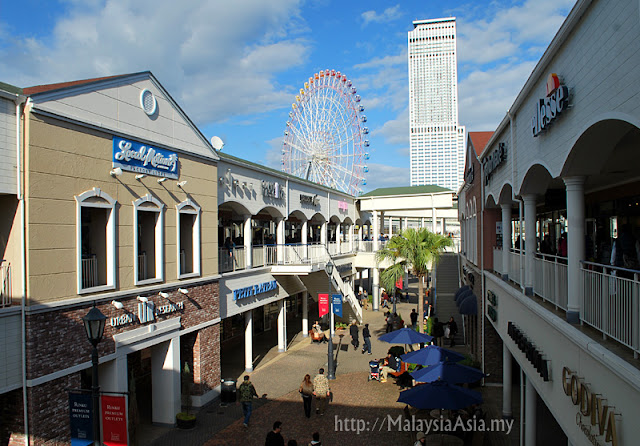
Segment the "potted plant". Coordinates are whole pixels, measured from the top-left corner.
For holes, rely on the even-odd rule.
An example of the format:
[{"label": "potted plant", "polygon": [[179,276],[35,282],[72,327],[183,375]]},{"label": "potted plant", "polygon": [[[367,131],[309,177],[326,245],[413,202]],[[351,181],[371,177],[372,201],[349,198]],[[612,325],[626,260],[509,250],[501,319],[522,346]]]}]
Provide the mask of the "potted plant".
[{"label": "potted plant", "polygon": [[196,415],[191,413],[190,412],[192,401],[191,393],[193,384],[193,378],[187,362],[185,362],[184,367],[181,373],[181,388],[182,406],[185,411],[179,412],[176,416],[176,424],[179,429],[190,429],[195,427],[196,419]]}]

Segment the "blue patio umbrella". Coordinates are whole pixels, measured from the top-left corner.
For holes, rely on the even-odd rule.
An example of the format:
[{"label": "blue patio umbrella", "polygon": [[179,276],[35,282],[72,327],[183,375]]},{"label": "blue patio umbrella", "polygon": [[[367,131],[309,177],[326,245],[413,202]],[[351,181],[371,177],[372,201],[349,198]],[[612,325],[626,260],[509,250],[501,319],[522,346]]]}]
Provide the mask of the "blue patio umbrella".
[{"label": "blue patio umbrella", "polygon": [[383,335],[378,338],[381,341],[393,344],[409,344],[426,343],[431,342],[432,338],[431,336],[417,332],[410,328],[405,328],[399,329]]},{"label": "blue patio umbrella", "polygon": [[427,366],[432,366],[444,361],[449,361],[456,362],[465,359],[464,355],[455,352],[435,345],[428,345],[421,349],[405,354],[401,356],[402,361],[412,364],[417,364]]},{"label": "blue patio umbrella", "polygon": [[430,383],[435,381],[442,380],[451,384],[472,383],[481,379],[484,375],[481,370],[452,362],[442,362],[442,363],[434,365],[416,371],[410,374],[416,381]]},{"label": "blue patio umbrella", "polygon": [[472,294],[462,301],[459,306],[459,310],[460,314],[465,315],[477,315],[478,310],[477,299],[476,294]]},{"label": "blue patio umbrella", "polygon": [[448,383],[441,380],[430,383],[422,384],[401,392],[397,401],[410,405],[419,409],[444,409],[455,410],[464,408],[474,404],[478,404],[482,403],[482,397],[480,393],[454,385]]}]

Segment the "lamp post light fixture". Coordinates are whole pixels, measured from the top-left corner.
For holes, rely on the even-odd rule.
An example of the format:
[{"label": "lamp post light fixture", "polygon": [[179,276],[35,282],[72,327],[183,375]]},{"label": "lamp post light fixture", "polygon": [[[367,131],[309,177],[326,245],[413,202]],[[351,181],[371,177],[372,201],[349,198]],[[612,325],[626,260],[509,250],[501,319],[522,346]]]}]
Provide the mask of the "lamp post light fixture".
[{"label": "lamp post light fixture", "polygon": [[93,411],[93,434],[94,444],[98,445],[101,444],[100,436],[99,401],[98,366],[98,353],[97,346],[103,336],[106,320],[106,316],[95,306],[82,318],[87,337],[93,347],[92,352],[92,389]]},{"label": "lamp post light fixture", "polygon": [[334,321],[333,305],[333,301],[331,293],[332,284],[331,283],[331,279],[334,267],[334,264],[330,261],[325,265],[325,270],[328,276],[328,293],[330,316],[330,333],[328,347],[328,374],[327,378],[331,380],[335,379],[335,370],[333,352]]}]

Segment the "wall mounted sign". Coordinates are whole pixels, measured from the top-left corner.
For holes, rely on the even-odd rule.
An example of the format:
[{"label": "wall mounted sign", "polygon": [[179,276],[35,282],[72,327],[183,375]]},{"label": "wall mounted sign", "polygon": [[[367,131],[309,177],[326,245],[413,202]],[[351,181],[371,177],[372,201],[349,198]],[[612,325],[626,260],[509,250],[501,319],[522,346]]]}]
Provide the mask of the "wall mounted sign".
[{"label": "wall mounted sign", "polygon": [[347,202],[343,201],[340,201],[338,204],[338,209],[343,212],[345,212],[348,210],[348,206]]},{"label": "wall mounted sign", "polygon": [[493,322],[496,322],[498,318],[498,313],[496,309],[498,302],[497,296],[491,290],[487,290],[487,300],[491,304],[487,306],[487,313]]},{"label": "wall mounted sign", "polygon": [[184,310],[184,302],[171,303],[156,307],[152,301],[146,302],[138,302],[138,314],[136,314],[129,312],[110,318],[110,327],[118,327],[130,324],[137,323],[143,324],[154,321],[158,315],[166,315]]},{"label": "wall mounted sign", "polygon": [[314,206],[316,206],[319,204],[319,200],[318,195],[310,195],[300,194],[300,203],[302,204],[306,204]]},{"label": "wall mounted sign", "polygon": [[472,184],[474,180],[474,166],[472,163],[465,173],[465,182],[468,184]]},{"label": "wall mounted sign", "polygon": [[318,295],[318,299],[319,317],[323,316],[329,312],[329,295],[325,293],[319,293]]},{"label": "wall mounted sign", "polygon": [[506,150],[506,143],[499,143],[497,148],[486,158],[483,160],[484,180],[486,185],[488,184],[492,176],[493,172],[505,162],[507,157]]},{"label": "wall mounted sign", "polygon": [[577,374],[566,367],[563,367],[562,374],[562,386],[565,394],[570,397],[572,402],[575,406],[579,406],[579,411],[576,415],[576,423],[587,437],[593,445],[599,445],[598,436],[604,436],[604,441],[609,443],[613,446],[617,446],[618,443],[615,412],[613,406],[609,406],[603,403],[608,400],[600,394],[596,394],[592,393],[590,386],[582,381]]},{"label": "wall mounted sign", "polygon": [[262,188],[263,196],[278,199],[284,199],[284,191],[279,183],[275,182],[269,182],[262,180]]},{"label": "wall mounted sign", "polygon": [[249,297],[268,292],[269,291],[276,290],[278,287],[277,280],[266,282],[247,287],[242,288],[233,290],[233,300],[235,301]]},{"label": "wall mounted sign", "polygon": [[176,153],[142,144],[138,142],[127,140],[119,137],[113,136],[113,156],[112,163],[113,167],[119,167],[124,170],[155,176],[165,177],[175,179],[179,179],[179,159]]},{"label": "wall mounted sign", "polygon": [[567,87],[560,84],[560,81],[556,73],[551,73],[547,79],[547,94],[545,98],[540,99],[535,105],[536,109],[531,121],[532,133],[535,137],[545,130],[559,117],[562,112],[568,108],[569,95],[569,91]]},{"label": "wall mounted sign", "polygon": [[550,381],[548,366],[548,360],[544,359],[542,353],[537,350],[534,345],[511,320],[508,324],[508,334],[516,344],[536,370],[545,382]]}]

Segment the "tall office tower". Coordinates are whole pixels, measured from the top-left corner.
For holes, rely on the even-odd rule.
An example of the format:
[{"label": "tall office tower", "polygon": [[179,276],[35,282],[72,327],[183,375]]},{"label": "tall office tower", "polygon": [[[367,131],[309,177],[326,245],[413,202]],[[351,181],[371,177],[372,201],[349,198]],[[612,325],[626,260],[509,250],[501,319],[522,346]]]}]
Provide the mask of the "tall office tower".
[{"label": "tall office tower", "polygon": [[465,127],[458,125],[457,67],[456,46],[456,28],[455,17],[438,19],[413,21],[414,29],[408,33],[410,129],[410,147],[411,185],[437,185],[457,191],[463,180],[465,144]]}]

